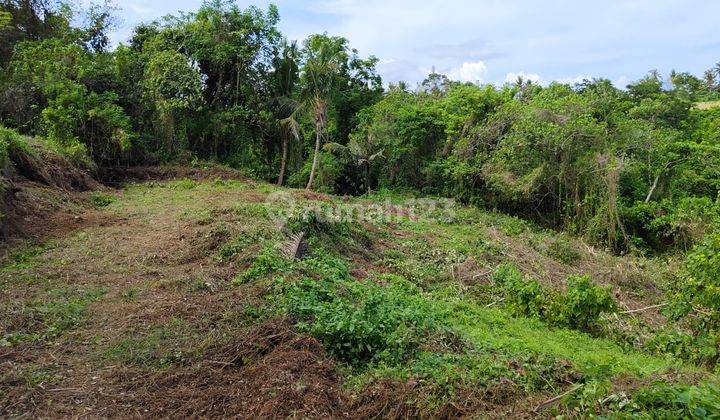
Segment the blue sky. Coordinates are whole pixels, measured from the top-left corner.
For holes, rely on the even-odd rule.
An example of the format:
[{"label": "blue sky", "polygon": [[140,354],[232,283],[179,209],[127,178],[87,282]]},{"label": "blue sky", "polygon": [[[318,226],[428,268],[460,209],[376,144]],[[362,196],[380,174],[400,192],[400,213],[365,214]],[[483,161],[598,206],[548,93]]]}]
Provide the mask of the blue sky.
[{"label": "blue sky", "polygon": [[[606,0],[602,1],[458,0],[310,0],[306,1],[276,0],[281,16],[280,29],[288,38],[301,40],[309,34],[319,32],[345,36],[362,56],[375,55],[380,59],[379,70],[386,82],[402,80],[414,83],[420,81],[434,68],[456,80],[500,84],[521,74],[541,83],[557,80],[570,83],[589,77],[606,77],[621,87],[655,69],[666,75],[673,69],[700,74],[720,60],[720,0]],[[196,10],[203,2],[188,0],[120,1],[122,22],[113,35],[114,42],[126,40],[135,24],[178,12]],[[255,5],[265,9],[270,2],[237,0],[240,6]]]}]

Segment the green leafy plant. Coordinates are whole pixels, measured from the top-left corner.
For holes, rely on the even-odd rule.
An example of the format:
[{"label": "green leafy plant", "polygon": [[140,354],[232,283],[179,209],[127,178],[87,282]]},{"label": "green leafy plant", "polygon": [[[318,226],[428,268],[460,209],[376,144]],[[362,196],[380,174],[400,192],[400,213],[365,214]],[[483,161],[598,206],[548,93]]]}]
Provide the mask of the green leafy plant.
[{"label": "green leafy plant", "polygon": [[422,340],[434,329],[435,321],[432,310],[418,295],[418,288],[406,280],[395,276],[386,276],[384,286],[359,282],[350,278],[345,265],[333,258],[308,259],[304,264],[310,272],[316,272],[321,275],[320,279],[305,277],[284,286],[284,306],[290,314],[298,318],[300,330],[309,332],[320,339],[332,353],[352,365],[381,360],[388,363],[398,363],[412,355]]},{"label": "green leafy plant", "polygon": [[601,314],[613,311],[617,307],[608,289],[601,287],[591,282],[589,276],[568,276],[568,286],[566,292],[562,293],[545,288],[536,280],[526,276],[515,266],[511,264],[503,264],[493,273],[492,278],[495,284],[501,289],[506,300],[519,315],[538,317],[554,325],[590,332],[599,332],[602,327]]},{"label": "green leafy plant", "polygon": [[98,193],[93,193],[90,198],[94,206],[98,208],[102,208],[106,207],[115,202],[115,197],[106,194]]}]

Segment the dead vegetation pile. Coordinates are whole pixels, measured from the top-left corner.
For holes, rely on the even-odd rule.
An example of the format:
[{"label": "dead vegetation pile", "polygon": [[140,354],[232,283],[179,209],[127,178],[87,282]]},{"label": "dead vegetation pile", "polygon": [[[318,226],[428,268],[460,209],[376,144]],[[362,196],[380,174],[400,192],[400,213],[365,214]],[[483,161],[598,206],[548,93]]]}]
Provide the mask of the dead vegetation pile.
[{"label": "dead vegetation pile", "polygon": [[333,361],[326,357],[320,342],[309,337],[296,334],[287,320],[275,319],[216,344],[206,350],[201,360],[190,366],[146,374],[128,369],[118,376],[116,385],[125,396],[121,405],[130,408],[121,415],[135,416],[148,415],[155,417],[199,417],[210,418],[233,417],[262,418],[331,418],[345,417],[345,398]]}]

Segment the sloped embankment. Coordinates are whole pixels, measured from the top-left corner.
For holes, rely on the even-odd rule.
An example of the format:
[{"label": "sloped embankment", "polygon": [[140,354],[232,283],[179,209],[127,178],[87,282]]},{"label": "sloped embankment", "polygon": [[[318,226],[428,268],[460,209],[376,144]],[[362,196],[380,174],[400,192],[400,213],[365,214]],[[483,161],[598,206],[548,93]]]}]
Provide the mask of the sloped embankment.
[{"label": "sloped embankment", "polygon": [[0,222],[0,241],[13,242],[20,239],[38,240],[51,231],[73,229],[81,220],[77,218],[88,206],[89,191],[101,189],[101,184],[94,179],[92,168],[72,162],[70,158],[55,151],[43,142],[31,138],[20,136],[11,130],[0,128],[0,162],[2,166],[0,177],[0,211],[2,215]]}]

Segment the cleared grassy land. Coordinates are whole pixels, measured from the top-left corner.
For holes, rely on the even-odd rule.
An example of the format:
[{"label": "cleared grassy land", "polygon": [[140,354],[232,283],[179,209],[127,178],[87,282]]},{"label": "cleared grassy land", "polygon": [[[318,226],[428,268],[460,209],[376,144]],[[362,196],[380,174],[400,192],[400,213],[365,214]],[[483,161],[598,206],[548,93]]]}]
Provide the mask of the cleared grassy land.
[{"label": "cleared grassy land", "polygon": [[[591,332],[560,326],[541,316],[524,316],[513,296],[497,285],[498,268],[509,263],[538,283],[527,283],[545,296],[567,293],[569,276],[586,275],[609,289],[621,312],[658,303],[670,269],[654,260],[614,257],[571,238],[541,229],[516,218],[470,208],[420,205],[389,193],[354,200],[241,181],[184,180],[131,185],[114,193],[91,197],[102,216],[98,222],[42,246],[13,251],[0,272],[2,363],[0,413],[63,416],[200,415],[217,416],[250,411],[270,416],[342,417],[349,415],[392,417],[423,415],[534,416],[620,412],[627,414],[681,414],[717,394],[706,383],[715,381],[714,374],[642,346],[665,321],[656,310],[598,317],[600,328]],[[667,396],[684,390],[689,383],[690,403],[674,405],[633,399],[636,393]],[[318,214],[357,214],[379,208],[393,217],[303,217],[289,209],[316,208]],[[302,258],[290,258],[284,253],[302,231]],[[569,390],[569,394],[546,407],[542,403]]]}]

